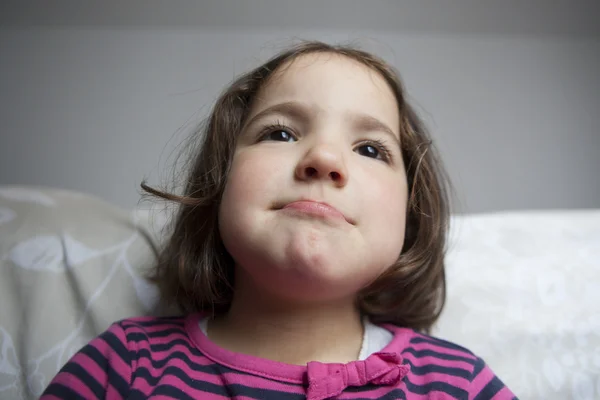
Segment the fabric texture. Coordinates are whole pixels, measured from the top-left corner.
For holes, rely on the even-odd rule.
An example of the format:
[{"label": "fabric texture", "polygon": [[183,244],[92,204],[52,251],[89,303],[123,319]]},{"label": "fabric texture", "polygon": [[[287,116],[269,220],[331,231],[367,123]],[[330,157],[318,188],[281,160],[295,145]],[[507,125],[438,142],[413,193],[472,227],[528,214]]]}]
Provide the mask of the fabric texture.
[{"label": "fabric texture", "polygon": [[391,399],[514,399],[513,395],[485,364],[482,359],[460,346],[406,329],[388,325],[382,326],[394,334],[392,342],[381,351],[370,355],[367,359],[344,364],[311,362],[304,366],[286,364],[228,351],[214,344],[204,334],[199,326],[200,315],[196,314],[183,318],[136,318],[124,320],[114,325],[75,355],[62,369],[42,396],[42,400],[73,398],[99,399],[150,398],[155,397],[181,399],[214,399],[233,398],[322,400],[331,398],[346,399],[386,398]]},{"label": "fabric texture", "polygon": [[433,334],[467,347],[482,357],[513,391],[522,399],[559,399],[594,400],[600,399],[600,210],[552,210],[509,212],[454,217],[446,263],[448,298],[447,303]]}]

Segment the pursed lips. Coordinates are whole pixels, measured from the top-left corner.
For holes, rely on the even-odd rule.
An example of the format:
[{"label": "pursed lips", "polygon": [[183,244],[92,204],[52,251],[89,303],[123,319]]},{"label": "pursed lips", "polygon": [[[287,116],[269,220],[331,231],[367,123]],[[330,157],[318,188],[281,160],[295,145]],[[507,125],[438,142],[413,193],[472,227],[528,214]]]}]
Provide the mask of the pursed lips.
[{"label": "pursed lips", "polygon": [[300,199],[289,202],[287,202],[276,208],[279,209],[286,209],[308,214],[324,218],[337,218],[342,219],[351,224],[354,225],[354,221],[346,216],[339,210],[333,206],[325,202],[308,199]]}]

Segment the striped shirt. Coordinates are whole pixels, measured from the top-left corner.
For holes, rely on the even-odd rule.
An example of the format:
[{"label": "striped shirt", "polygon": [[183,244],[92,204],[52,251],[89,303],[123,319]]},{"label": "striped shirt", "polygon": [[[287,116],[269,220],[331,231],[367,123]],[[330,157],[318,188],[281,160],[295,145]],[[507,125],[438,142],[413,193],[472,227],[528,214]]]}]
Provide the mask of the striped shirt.
[{"label": "striped shirt", "polygon": [[238,399],[319,400],[332,398],[339,399],[456,399],[475,400],[516,398],[482,360],[468,350],[454,344],[412,330],[391,325],[380,325],[393,334],[393,339],[382,351],[372,354],[365,359],[344,364],[311,362],[304,366],[286,364],[228,351],[211,342],[200,328],[201,315],[195,314],[186,317],[159,318],[153,317],[130,318],[116,323],[74,355],[60,371],[45,390],[41,400],[60,399]]}]

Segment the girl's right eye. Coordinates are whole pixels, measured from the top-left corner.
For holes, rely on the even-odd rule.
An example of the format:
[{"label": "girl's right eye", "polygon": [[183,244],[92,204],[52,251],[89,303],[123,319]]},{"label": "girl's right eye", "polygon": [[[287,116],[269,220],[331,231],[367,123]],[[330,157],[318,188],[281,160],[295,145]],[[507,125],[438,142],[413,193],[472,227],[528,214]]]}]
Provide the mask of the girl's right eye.
[{"label": "girl's right eye", "polygon": [[289,142],[293,142],[297,141],[296,137],[290,132],[290,129],[284,126],[280,126],[276,125],[277,126],[269,126],[262,132],[266,132],[261,136],[261,141],[270,140],[274,141]]}]

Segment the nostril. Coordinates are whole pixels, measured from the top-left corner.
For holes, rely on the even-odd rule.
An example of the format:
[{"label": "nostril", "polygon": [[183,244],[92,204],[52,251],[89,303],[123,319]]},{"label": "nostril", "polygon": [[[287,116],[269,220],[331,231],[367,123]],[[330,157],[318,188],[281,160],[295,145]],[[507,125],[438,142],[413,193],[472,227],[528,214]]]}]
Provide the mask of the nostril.
[{"label": "nostril", "polygon": [[331,172],[330,175],[330,176],[332,179],[332,180],[336,181],[340,179],[341,177],[339,173],[335,172]]},{"label": "nostril", "polygon": [[316,169],[312,167],[308,167],[307,169],[306,167],[306,173],[307,177],[313,177],[317,175],[317,171]]}]

